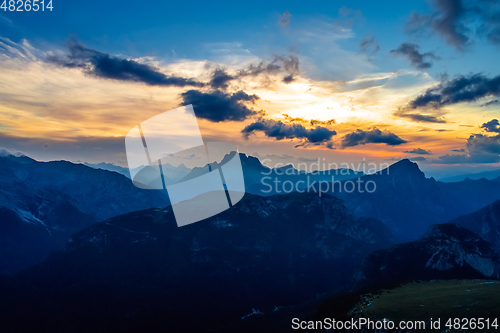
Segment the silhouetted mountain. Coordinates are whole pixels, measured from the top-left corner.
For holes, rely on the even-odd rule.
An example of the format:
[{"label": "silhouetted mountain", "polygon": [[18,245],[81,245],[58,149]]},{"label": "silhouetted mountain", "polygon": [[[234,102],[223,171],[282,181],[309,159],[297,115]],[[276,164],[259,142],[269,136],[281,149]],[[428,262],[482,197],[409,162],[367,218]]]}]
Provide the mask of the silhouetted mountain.
[{"label": "silhouetted mountain", "polygon": [[102,163],[95,164],[87,163],[83,163],[83,165],[96,169],[99,169],[111,171],[119,173],[127,177],[128,178],[130,178],[130,173],[128,169],[128,168],[123,167],[119,166],[109,163],[101,162]]},{"label": "silhouetted mountain", "polygon": [[170,207],[165,209],[153,209],[126,214],[92,226],[74,235],[66,247],[41,265],[30,269],[0,283],[0,328],[13,323],[20,329],[32,332],[91,332],[136,332],[142,330],[150,332],[193,332],[206,331],[211,328],[223,330],[226,324],[243,321],[251,313],[258,317],[260,312],[267,314],[328,294],[344,287],[350,282],[354,271],[366,254],[373,250],[392,244],[389,233],[380,222],[372,219],[356,219],[338,198],[294,193],[264,198],[248,194],[231,209],[204,221],[178,228]]},{"label": "silhouetted mountain", "polygon": [[[304,190],[316,181],[323,181],[330,182],[333,180],[338,181],[356,178],[364,175],[363,172],[344,168],[318,171],[296,169],[291,164],[276,168],[270,168],[262,164],[258,158],[246,154],[240,153],[246,188],[246,192],[263,196],[267,196],[277,194],[284,194],[299,190]],[[172,184],[195,178],[207,172],[208,172],[208,165],[201,167],[188,168],[183,164],[177,166],[173,166],[169,164],[162,164],[163,175],[166,186]],[[130,178],[129,169],[107,163],[91,164],[85,163],[84,165],[94,168],[117,172]],[[143,178],[149,180],[141,182],[145,184],[155,184],[162,181],[150,175],[144,174]],[[233,155],[227,154],[220,163],[215,162],[211,165],[214,169],[218,164],[223,164]],[[292,191],[289,184],[283,187],[283,182],[290,182],[294,185]],[[274,180],[279,182],[277,187]],[[159,171],[154,170],[154,175]]]},{"label": "silhouetted mountain", "polygon": [[[183,164],[177,166],[173,166],[167,163],[162,165],[162,169],[164,173],[164,178],[168,174],[167,181],[168,179],[168,183],[174,183],[178,181],[188,174],[191,170]],[[83,163],[84,165],[95,169],[99,169],[111,171],[119,173],[130,179],[130,172],[128,168],[123,167],[108,163],[104,163],[93,164],[87,163]],[[136,170],[142,170],[149,167],[146,166],[142,166],[135,169]],[[155,177],[148,176],[145,178],[152,179]],[[159,171],[153,171],[155,175]]]},{"label": "silhouetted mountain", "polygon": [[417,164],[406,159],[392,165],[388,168],[371,175],[362,176],[359,180],[361,185],[354,184],[356,189],[352,192],[352,183],[347,182],[330,184],[328,193],[344,200],[347,207],[354,212],[356,216],[372,217],[381,220],[396,236],[399,241],[414,240],[421,236],[430,225],[438,223],[443,223],[462,215],[472,212],[500,199],[500,187],[497,182],[484,179],[450,183],[437,182],[432,178],[426,178],[423,172],[419,169]]},{"label": "silhouetted mountain", "polygon": [[450,224],[431,225],[422,239],[412,242],[397,245],[387,250],[375,251],[366,258],[354,276],[358,286],[382,285],[391,282],[400,282],[416,280],[478,278],[500,278],[500,257],[494,250],[490,244],[475,233],[456,224]]},{"label": "silhouetted mountain", "polygon": [[475,232],[492,244],[496,251],[500,252],[500,201],[497,201],[492,204],[475,212],[458,218],[451,221],[451,223],[455,223]]},{"label": "silhouetted mountain", "polygon": [[168,198],[160,192],[141,190],[132,185],[129,179],[118,173],[94,169],[81,165],[63,161],[47,162],[38,162],[26,156],[5,156],[0,158],[0,271],[12,271],[27,267],[44,259],[49,252],[63,246],[72,234],[97,222],[119,214],[152,207],[163,207],[168,205]]},{"label": "silhouetted mountain", "polygon": [[489,180],[493,180],[499,178],[500,176],[500,170],[495,170],[491,171],[488,171],[477,173],[466,174],[448,177],[446,177],[439,179],[440,181],[445,182],[457,182],[462,181],[467,179],[472,180],[478,180],[484,178]]},{"label": "silhouetted mountain", "polygon": [[[364,175],[363,173],[348,169],[334,169],[321,171],[305,170],[298,170],[291,165],[287,165],[277,168],[270,168],[262,164],[258,158],[240,153],[240,157],[245,181],[246,192],[262,196],[268,196],[276,194],[285,194],[299,190],[304,190],[311,186],[314,182],[323,181],[330,182],[333,180],[343,180],[352,179]],[[208,168],[206,166],[195,168],[183,179],[185,180],[200,176],[201,174],[206,173]],[[220,163],[214,162],[212,167],[216,168],[218,164],[223,164],[233,155],[227,154]]]}]

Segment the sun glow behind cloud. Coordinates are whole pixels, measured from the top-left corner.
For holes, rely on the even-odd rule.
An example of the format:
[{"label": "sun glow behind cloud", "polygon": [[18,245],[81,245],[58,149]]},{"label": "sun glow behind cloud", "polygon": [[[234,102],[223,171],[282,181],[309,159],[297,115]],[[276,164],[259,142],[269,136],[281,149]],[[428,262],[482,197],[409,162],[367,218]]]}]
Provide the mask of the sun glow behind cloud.
[{"label": "sun glow behind cloud", "polygon": [[[470,133],[478,132],[478,125],[492,117],[493,112],[477,115],[471,106],[450,107],[442,111],[450,121],[442,124],[420,123],[394,116],[394,112],[424,90],[436,84],[436,80],[424,73],[409,71],[361,74],[346,81],[319,80],[309,77],[307,71],[302,71],[290,84],[281,83],[281,74],[273,74],[239,78],[230,82],[227,88],[229,92],[243,91],[259,96],[255,103],[243,102],[249,107],[257,111],[264,111],[266,118],[285,121],[284,113],[293,118],[322,121],[335,120],[335,124],[327,125],[338,133],[332,139],[335,151],[322,146],[309,145],[299,153],[307,156],[306,150],[310,150],[348,160],[355,160],[362,156],[381,159],[404,157],[403,151],[424,146],[437,154],[446,154],[452,149],[463,146]],[[105,79],[86,75],[78,68],[60,68],[43,60],[52,52],[35,49],[27,42],[18,44],[2,39],[0,45],[2,49],[0,67],[0,94],[2,101],[0,108],[0,129],[3,134],[12,137],[79,143],[80,138],[94,138],[96,142],[113,138],[122,138],[135,125],[155,115],[178,107],[181,102],[180,95],[190,88],[147,86],[140,83]],[[146,57],[134,60],[157,67],[160,72],[209,82],[213,68],[224,68],[230,75],[262,60],[247,52],[241,52],[231,55],[228,48],[218,53],[229,62],[181,60],[171,63],[166,63],[156,58]],[[230,141],[239,144],[242,152],[265,151],[271,147],[296,155],[297,139],[276,140],[258,133],[247,141],[241,136],[241,129],[262,115],[257,115],[242,122],[225,122],[215,123],[202,119],[198,121],[203,135],[214,140]],[[358,129],[368,130],[373,128],[390,131],[407,141],[403,146],[389,146],[381,144],[370,144],[339,149],[339,142],[343,136]],[[301,57],[300,61],[304,68],[314,67]],[[203,87],[201,91],[210,92],[210,87]],[[459,125],[471,123],[472,128]],[[313,128],[310,124],[304,123],[305,128]]]}]

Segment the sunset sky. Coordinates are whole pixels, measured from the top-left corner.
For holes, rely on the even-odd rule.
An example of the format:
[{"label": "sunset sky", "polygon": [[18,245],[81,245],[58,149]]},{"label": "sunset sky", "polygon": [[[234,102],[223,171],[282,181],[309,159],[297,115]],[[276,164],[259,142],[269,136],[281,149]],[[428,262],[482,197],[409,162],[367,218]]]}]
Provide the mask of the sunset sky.
[{"label": "sunset sky", "polygon": [[467,0],[312,2],[297,1],[240,3],[186,2],[54,1],[52,12],[0,12],[0,147],[20,151],[39,160],[63,159],[72,161],[105,162],[126,166],[124,137],[130,129],[148,118],[183,105],[192,104],[204,139],[234,142],[242,152],[278,163],[312,162],[318,158],[335,163],[368,161],[390,163],[406,157],[415,161],[430,177],[500,168],[500,108],[500,18],[500,3],[488,0],[472,1]]}]

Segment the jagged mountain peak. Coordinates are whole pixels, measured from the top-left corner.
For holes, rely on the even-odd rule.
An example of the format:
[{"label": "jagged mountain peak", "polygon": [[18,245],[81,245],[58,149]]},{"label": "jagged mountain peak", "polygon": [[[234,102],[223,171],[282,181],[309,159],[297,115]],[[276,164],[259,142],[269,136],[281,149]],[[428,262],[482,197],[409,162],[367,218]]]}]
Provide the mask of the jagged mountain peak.
[{"label": "jagged mountain peak", "polygon": [[251,155],[247,155],[244,153],[239,153],[242,163],[247,165],[250,166],[261,167],[263,166],[261,162],[258,158]]},{"label": "jagged mountain peak", "polygon": [[378,173],[380,175],[395,175],[399,174],[412,175],[416,175],[425,178],[425,174],[421,171],[417,163],[413,162],[408,159],[402,159],[383,170]]}]

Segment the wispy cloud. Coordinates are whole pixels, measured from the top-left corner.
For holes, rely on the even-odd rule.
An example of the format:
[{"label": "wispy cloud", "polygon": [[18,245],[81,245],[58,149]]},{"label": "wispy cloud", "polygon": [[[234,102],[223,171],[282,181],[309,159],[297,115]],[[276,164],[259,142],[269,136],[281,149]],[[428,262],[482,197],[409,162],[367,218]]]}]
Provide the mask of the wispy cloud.
[{"label": "wispy cloud", "polygon": [[403,43],[396,49],[389,51],[395,55],[400,55],[406,57],[410,61],[411,65],[420,70],[428,69],[433,66],[431,60],[437,60],[441,59],[432,52],[422,53],[419,52],[419,47],[417,44],[409,43]]},{"label": "wispy cloud", "polygon": [[279,20],[279,24],[283,26],[285,26],[289,24],[291,18],[291,14],[287,11],[284,12],[284,13],[280,15]]},{"label": "wispy cloud", "polygon": [[139,82],[155,86],[175,86],[179,87],[192,86],[204,86],[205,84],[192,78],[185,78],[177,76],[167,75],[150,65],[141,63],[135,60],[127,59],[117,56],[113,56],[109,54],[88,48],[73,38],[68,41],[69,54],[61,55],[51,55],[47,57],[48,61],[58,65],[70,68],[80,68],[87,74],[93,76],[108,79]]},{"label": "wispy cloud", "polygon": [[420,148],[415,148],[415,149],[403,151],[406,153],[413,154],[424,155],[428,155],[432,153],[428,150],[427,150]]},{"label": "wispy cloud", "polygon": [[294,81],[295,76],[299,75],[299,60],[295,55],[290,55],[287,57],[275,55],[273,61],[270,62],[266,61],[261,61],[257,63],[250,63],[245,69],[239,69],[234,73],[230,74],[226,69],[220,68],[215,68],[215,69],[210,80],[210,87],[218,89],[226,89],[230,82],[244,78],[251,78],[259,76],[265,76],[268,80],[270,75],[275,75],[280,74],[284,75],[282,82],[289,84]]},{"label": "wispy cloud", "polygon": [[423,31],[431,30],[439,35],[448,44],[461,51],[473,43],[473,38],[481,35],[486,36],[489,41],[495,44],[500,43],[500,24],[498,20],[498,16],[500,12],[500,7],[497,1],[478,1],[456,0],[431,0],[434,10],[430,13],[421,14],[413,12],[406,25],[406,31],[409,33],[417,33]]},{"label": "wispy cloud", "polygon": [[444,113],[431,110],[426,113],[423,113],[411,110],[405,109],[399,109],[393,114],[397,117],[406,118],[414,122],[427,123],[445,123],[447,122],[442,115]]},{"label": "wispy cloud", "polygon": [[370,36],[364,36],[360,42],[360,51],[370,56],[372,56],[376,54],[380,49],[380,47],[377,41],[374,36],[368,37]]}]

